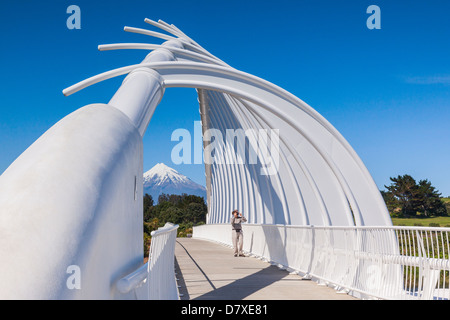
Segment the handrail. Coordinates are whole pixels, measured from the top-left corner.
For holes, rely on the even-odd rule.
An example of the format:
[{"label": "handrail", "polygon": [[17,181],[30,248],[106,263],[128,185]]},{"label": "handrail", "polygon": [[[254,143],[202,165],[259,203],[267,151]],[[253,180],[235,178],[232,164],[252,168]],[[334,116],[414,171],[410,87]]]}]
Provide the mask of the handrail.
[{"label": "handrail", "polygon": [[[244,243],[244,251],[256,257],[281,266],[320,283],[329,285],[340,292],[346,292],[359,297],[385,299],[441,299],[450,300],[449,278],[450,274],[450,227],[373,226],[318,226],[272,225],[246,224],[243,229],[247,239],[253,239]],[[195,227],[193,234],[194,238],[213,240],[230,246],[229,224],[209,224]]]},{"label": "handrail", "polygon": [[153,300],[175,300],[179,299],[179,294],[176,282],[174,265],[175,247],[178,226],[171,223],[166,223],[164,227],[154,231],[151,233],[152,239],[150,248],[149,261],[148,294],[148,299]]},{"label": "handrail", "polygon": [[169,222],[165,224],[164,227],[161,227],[156,230],[152,231],[151,234],[152,237],[160,235],[167,233],[169,233],[177,229],[178,229],[179,226]]},{"label": "handrail", "polygon": [[148,261],[147,263],[143,265],[128,275],[122,278],[118,281],[116,286],[119,292],[123,294],[125,294],[138,287],[147,279],[148,275]]},{"label": "handrail", "polygon": [[176,287],[174,270],[173,266],[174,260],[174,249],[178,226],[171,223],[167,223],[162,227],[150,233],[152,237],[149,253],[149,258],[148,262],[129,274],[118,280],[116,284],[116,288],[120,293],[125,294],[137,289],[145,284],[145,298],[158,299],[175,299],[175,290],[178,297],[178,292]]},{"label": "handrail", "polygon": [[[370,229],[380,229],[401,230],[411,230],[434,231],[445,231],[450,232],[450,227],[437,227],[415,226],[333,226],[311,225],[295,225],[273,224],[258,224],[246,223],[245,226],[265,226],[272,227],[274,226],[288,228],[304,228],[327,229],[352,229],[356,230],[361,229],[359,230]],[[207,225],[217,225],[219,226],[224,224],[217,223]]]}]

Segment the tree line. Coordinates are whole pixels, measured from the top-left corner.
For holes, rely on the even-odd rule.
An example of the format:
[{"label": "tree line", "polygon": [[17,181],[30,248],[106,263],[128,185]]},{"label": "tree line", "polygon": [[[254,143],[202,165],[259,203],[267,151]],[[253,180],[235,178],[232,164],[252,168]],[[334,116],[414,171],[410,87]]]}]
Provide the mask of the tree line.
[{"label": "tree line", "polygon": [[427,217],[434,216],[448,216],[450,209],[444,201],[442,201],[442,194],[426,179],[417,181],[411,176],[407,174],[403,175],[399,175],[396,177],[390,177],[391,184],[388,186],[385,185],[386,190],[381,191],[383,198],[392,217],[410,217],[423,216]]},{"label": "tree line", "polygon": [[180,195],[170,194],[160,194],[156,205],[152,196],[145,193],[143,201],[144,231],[144,251],[146,258],[148,254],[151,236],[151,232],[165,225],[166,222],[170,222],[179,225],[178,232],[178,237],[183,237],[192,232],[192,229],[194,225],[204,224],[206,222],[207,206],[203,197],[185,194]]}]

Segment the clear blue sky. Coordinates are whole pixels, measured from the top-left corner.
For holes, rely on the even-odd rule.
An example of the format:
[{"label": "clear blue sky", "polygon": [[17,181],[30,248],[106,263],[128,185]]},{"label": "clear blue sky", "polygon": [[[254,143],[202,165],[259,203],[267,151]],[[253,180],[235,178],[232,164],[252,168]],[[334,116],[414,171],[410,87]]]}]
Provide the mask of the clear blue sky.
[{"label": "clear blue sky", "polygon": [[[161,19],[177,26],[211,52],[234,67],[272,82],[291,92],[313,107],[332,123],[350,143],[366,165],[381,190],[390,177],[408,173],[417,179],[429,179],[445,197],[450,195],[450,21],[450,1],[363,1],[286,0],[268,1],[235,1],[197,0],[151,1],[147,0],[107,1],[63,0],[43,1],[3,0],[0,7],[0,30],[1,37],[0,64],[2,73],[0,95],[0,172],[4,171],[25,149],[62,117],[89,103],[107,103],[119,86],[122,78],[107,81],[84,90],[70,97],[63,97],[61,90],[87,77],[110,69],[140,62],[147,53],[137,50],[97,52],[97,44],[123,42],[163,42],[149,37],[123,32],[124,25],[153,29],[143,21],[146,17],[155,20]],[[156,112],[144,139],[144,170],[149,170],[155,163],[163,162],[204,185],[204,165],[173,165],[169,154],[176,143],[170,140],[171,132],[179,127],[193,131],[194,120],[200,120],[195,90],[190,89],[169,89]],[[81,30],[68,30],[66,8],[73,3],[81,8]],[[366,8],[373,3],[381,8],[381,30],[368,30]]]}]

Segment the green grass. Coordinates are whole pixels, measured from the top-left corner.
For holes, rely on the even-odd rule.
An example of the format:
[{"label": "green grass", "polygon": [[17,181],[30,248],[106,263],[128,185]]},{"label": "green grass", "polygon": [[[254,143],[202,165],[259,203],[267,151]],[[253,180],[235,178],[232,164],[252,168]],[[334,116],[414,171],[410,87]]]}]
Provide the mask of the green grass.
[{"label": "green grass", "polygon": [[441,217],[423,217],[401,218],[392,218],[393,226],[423,226],[428,227],[431,223],[433,227],[434,226],[446,227],[450,227],[450,197],[445,197],[440,199],[444,202],[445,206],[446,205],[449,216]]},{"label": "green grass", "polygon": [[430,226],[430,223],[436,226],[438,225],[441,227],[450,227],[450,217],[431,217],[429,218],[392,218],[393,225],[396,226]]}]

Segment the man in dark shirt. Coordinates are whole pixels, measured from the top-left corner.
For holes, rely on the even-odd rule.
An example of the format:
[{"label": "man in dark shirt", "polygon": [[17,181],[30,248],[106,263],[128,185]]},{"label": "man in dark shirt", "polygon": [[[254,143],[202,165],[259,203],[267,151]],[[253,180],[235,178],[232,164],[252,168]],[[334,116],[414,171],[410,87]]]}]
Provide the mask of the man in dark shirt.
[{"label": "man in dark shirt", "polygon": [[232,236],[234,251],[234,255],[235,257],[240,256],[244,256],[242,251],[243,247],[243,233],[241,223],[247,221],[247,219],[240,214],[237,209],[232,212],[231,224],[232,226]]}]

